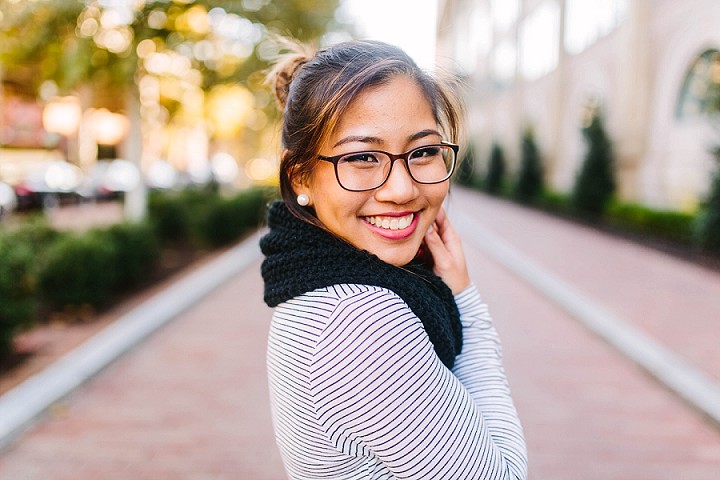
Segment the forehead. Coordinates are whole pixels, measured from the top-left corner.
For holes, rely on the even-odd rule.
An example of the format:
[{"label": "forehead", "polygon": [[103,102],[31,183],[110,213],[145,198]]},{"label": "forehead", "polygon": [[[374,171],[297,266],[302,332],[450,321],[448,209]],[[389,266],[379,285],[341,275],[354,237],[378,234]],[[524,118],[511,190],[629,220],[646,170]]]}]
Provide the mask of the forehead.
[{"label": "forehead", "polygon": [[365,88],[351,100],[347,107],[339,116],[334,129],[330,132],[328,140],[331,145],[347,136],[372,136],[389,142],[398,137],[405,137],[423,130],[438,128],[431,101],[419,84],[413,79],[404,75],[398,75],[391,78],[385,83]]}]

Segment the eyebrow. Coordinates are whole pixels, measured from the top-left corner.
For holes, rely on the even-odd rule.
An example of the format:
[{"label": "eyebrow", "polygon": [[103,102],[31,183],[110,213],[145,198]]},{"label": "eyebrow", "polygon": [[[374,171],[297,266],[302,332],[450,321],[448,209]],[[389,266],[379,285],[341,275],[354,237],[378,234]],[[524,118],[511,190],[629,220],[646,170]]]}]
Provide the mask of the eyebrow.
[{"label": "eyebrow", "polygon": [[409,139],[411,141],[417,140],[425,137],[435,135],[441,138],[442,138],[442,136],[439,131],[432,129],[427,129],[419,132],[411,136]]},{"label": "eyebrow", "polygon": [[[370,136],[349,136],[341,139],[333,145],[333,148],[349,143],[356,142],[378,145],[382,144],[383,142],[381,138]],[[435,135],[439,137],[443,137],[437,130],[431,129],[426,129],[411,135],[407,140],[411,142],[425,137]]]},{"label": "eyebrow", "polygon": [[377,137],[367,136],[349,136],[341,139],[333,145],[333,148],[349,143],[358,142],[362,143],[366,143],[378,145],[382,143],[381,139]]}]

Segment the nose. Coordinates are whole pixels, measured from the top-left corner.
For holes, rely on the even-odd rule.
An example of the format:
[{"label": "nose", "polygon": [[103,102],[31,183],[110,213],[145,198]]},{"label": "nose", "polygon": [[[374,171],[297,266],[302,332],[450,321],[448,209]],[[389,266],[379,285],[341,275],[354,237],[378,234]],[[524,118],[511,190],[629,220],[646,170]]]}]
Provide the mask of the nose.
[{"label": "nose", "polygon": [[394,162],[390,175],[385,183],[375,191],[375,196],[378,201],[392,202],[399,204],[407,203],[416,198],[418,192],[417,185],[410,176],[405,164],[400,158]]}]

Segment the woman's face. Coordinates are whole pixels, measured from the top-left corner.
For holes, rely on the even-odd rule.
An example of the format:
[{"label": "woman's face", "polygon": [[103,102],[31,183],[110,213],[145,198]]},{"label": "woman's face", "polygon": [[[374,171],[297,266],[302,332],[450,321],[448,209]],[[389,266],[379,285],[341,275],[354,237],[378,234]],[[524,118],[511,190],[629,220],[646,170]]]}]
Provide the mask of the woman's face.
[{"label": "woman's face", "polygon": [[[296,192],[308,194],[319,220],[333,233],[360,249],[369,251],[388,263],[398,266],[406,264],[414,258],[448,191],[449,181],[436,184],[418,184],[412,180],[402,160],[397,160],[386,183],[377,189],[363,192],[351,192],[340,187],[336,178],[333,163],[319,160],[305,185],[296,185]],[[396,154],[427,145],[440,143],[441,138],[430,103],[415,81],[405,76],[398,75],[385,84],[366,89],[353,100],[340,120],[338,126],[320,152],[325,157],[366,150],[381,150]]]}]

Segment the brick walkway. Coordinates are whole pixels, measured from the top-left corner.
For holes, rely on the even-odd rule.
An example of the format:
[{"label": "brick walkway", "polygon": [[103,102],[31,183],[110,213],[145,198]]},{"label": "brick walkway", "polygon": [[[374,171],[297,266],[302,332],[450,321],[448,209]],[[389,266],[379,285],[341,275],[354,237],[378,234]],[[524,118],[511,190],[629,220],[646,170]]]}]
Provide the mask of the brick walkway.
[{"label": "brick walkway", "polygon": [[262,284],[257,263],[151,337],[63,402],[53,407],[48,418],[40,422],[0,458],[0,478],[16,480],[77,480],[244,479],[271,480],[283,478],[283,471],[272,434],[264,369],[265,341],[270,311],[262,302]]},{"label": "brick walkway", "polygon": [[[264,349],[270,311],[262,302],[262,284],[256,263],[131,351],[60,404],[0,456],[0,478],[17,480],[154,479],[184,480],[279,479],[285,478],[272,436],[264,370]],[[503,340],[508,374],[524,426],[530,451],[531,479],[581,480],[714,480],[720,477],[720,431],[524,281],[500,266],[485,252],[468,244],[467,252],[474,278],[489,305]],[[533,259],[717,378],[720,361],[716,340],[720,337],[720,275],[649,250],[544,215],[456,189],[450,209],[468,211],[486,227]]]}]

